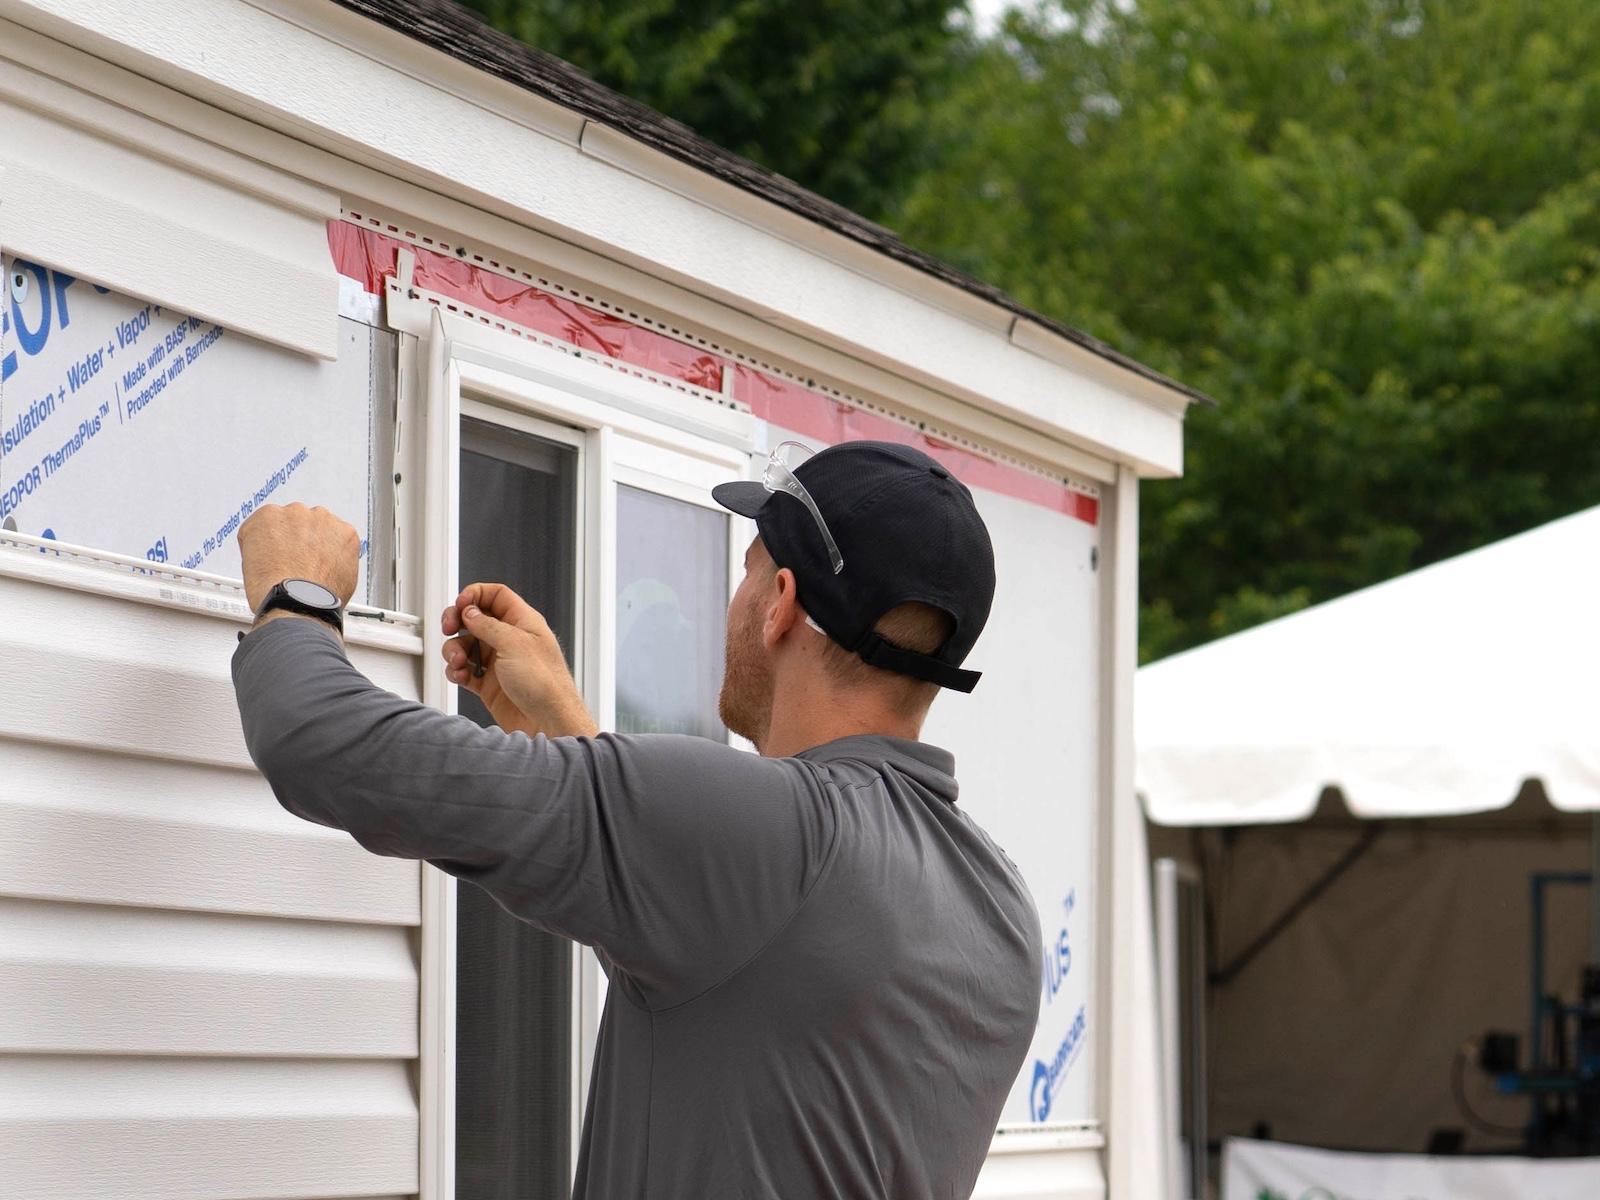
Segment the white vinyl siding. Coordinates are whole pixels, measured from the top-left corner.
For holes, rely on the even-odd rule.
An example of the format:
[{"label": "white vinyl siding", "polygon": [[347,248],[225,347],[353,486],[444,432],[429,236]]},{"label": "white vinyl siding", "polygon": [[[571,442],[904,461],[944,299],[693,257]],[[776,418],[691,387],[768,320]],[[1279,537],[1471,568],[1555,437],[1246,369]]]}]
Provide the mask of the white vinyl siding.
[{"label": "white vinyl siding", "polygon": [[0,199],[0,243],[9,253],[70,270],[82,278],[308,355],[336,358],[338,283],[327,249],[325,223],[338,212],[335,194],[86,95],[0,56]]},{"label": "white vinyl siding", "polygon": [[[0,1152],[8,1198],[228,1200],[399,1196],[417,1191],[418,863],[369,855],[344,834],[296,819],[281,808],[246,756],[228,668],[240,623],[204,613],[58,586],[29,549],[0,545],[0,781]],[[352,645],[354,663],[383,686],[414,697],[420,685],[413,638],[390,637],[388,646]],[[63,572],[81,587],[91,573]]]}]

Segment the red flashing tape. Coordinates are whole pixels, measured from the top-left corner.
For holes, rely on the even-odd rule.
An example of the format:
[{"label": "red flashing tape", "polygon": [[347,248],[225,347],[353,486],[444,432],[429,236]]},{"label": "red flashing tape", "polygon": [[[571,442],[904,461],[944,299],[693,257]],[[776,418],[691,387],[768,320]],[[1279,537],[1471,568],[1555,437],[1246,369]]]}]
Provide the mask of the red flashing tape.
[{"label": "red flashing tape", "polygon": [[866,439],[910,445],[930,455],[969,487],[979,487],[1043,506],[1092,524],[1098,522],[1099,500],[1042,475],[990,459],[903,423],[736,363],[733,396],[748,405],[756,416],[826,444],[855,439]]},{"label": "red flashing tape", "polygon": [[853,439],[870,439],[914,446],[933,457],[966,484],[1040,505],[1094,525],[1098,522],[1099,500],[1046,476],[994,460],[887,417],[844,402],[627,320],[449,255],[345,221],[331,221],[328,226],[328,241],[336,269],[378,296],[396,271],[396,254],[402,247],[414,253],[416,286],[555,339],[714,392],[722,391],[724,372],[732,371],[732,394],[760,418],[826,444]]}]

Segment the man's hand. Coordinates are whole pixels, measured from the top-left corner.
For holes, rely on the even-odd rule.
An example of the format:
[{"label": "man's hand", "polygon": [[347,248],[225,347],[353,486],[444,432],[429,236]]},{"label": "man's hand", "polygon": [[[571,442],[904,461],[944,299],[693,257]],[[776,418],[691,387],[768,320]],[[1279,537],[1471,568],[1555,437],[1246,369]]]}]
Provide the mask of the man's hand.
[{"label": "man's hand", "polygon": [[338,597],[342,606],[348,604],[355,589],[359,569],[360,539],[355,528],[324,508],[295,503],[286,506],[262,505],[241,526],[238,533],[247,603],[256,612],[273,586],[287,578],[301,578],[324,586]]},{"label": "man's hand", "polygon": [[[463,589],[454,604],[444,610],[441,629],[451,639],[443,644],[447,680],[475,693],[503,729],[553,737],[571,735],[593,736],[599,729],[587,710],[558,643],[543,616],[507,586],[490,583],[475,583]],[[480,677],[471,663],[474,650],[484,671]]]}]

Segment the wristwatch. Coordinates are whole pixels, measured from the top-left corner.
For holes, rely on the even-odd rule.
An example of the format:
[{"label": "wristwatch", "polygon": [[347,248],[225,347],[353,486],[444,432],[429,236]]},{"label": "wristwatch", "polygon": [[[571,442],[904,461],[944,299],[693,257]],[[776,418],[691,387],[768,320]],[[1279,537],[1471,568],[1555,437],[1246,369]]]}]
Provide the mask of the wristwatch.
[{"label": "wristwatch", "polygon": [[257,613],[257,617],[278,609],[304,614],[325,621],[342,634],[344,630],[342,608],[336,595],[324,586],[304,579],[286,579],[274,585],[265,598]]}]

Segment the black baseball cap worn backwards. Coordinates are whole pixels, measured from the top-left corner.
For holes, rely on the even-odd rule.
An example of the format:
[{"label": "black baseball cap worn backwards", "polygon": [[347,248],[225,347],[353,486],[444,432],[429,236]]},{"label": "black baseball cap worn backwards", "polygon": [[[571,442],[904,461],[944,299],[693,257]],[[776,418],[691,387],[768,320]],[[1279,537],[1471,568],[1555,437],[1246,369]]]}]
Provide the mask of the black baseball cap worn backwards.
[{"label": "black baseball cap worn backwards", "polygon": [[[829,546],[816,518],[801,498],[758,481],[727,482],[712,489],[715,501],[734,512],[753,519],[764,544],[777,565],[794,571],[800,605],[829,638],[873,666],[964,692],[972,692],[981,673],[960,668],[985,626],[992,604],[996,578],[991,540],[968,489],[930,456],[909,446],[874,441],[849,441],[824,449],[794,467],[792,473],[813,500],[837,547],[843,566],[836,572]],[[955,628],[944,644],[927,654],[892,645],[872,627],[890,609],[915,600],[948,612]]]}]

